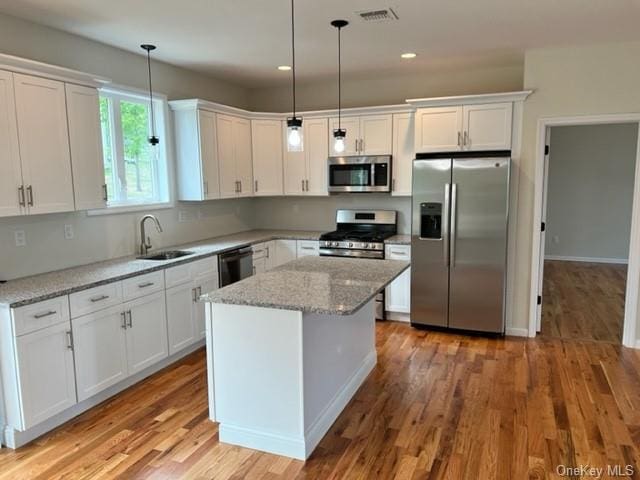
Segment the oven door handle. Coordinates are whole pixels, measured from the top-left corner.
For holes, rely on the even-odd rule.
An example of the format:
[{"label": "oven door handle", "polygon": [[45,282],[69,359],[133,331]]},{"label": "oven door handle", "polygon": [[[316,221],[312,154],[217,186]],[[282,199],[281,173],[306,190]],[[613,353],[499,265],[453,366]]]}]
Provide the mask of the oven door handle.
[{"label": "oven door handle", "polygon": [[236,255],[230,256],[224,256],[220,259],[222,263],[226,263],[242,259],[253,255],[254,254],[250,251],[245,253],[240,253]]}]

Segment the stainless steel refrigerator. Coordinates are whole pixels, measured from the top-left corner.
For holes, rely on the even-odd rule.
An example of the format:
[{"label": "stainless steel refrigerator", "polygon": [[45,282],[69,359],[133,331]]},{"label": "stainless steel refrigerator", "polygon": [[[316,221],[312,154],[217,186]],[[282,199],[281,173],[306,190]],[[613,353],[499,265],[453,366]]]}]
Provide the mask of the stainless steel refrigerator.
[{"label": "stainless steel refrigerator", "polygon": [[411,262],[411,323],[416,326],[433,326],[504,334],[504,318],[510,158],[510,151],[495,152],[461,152],[446,154],[421,154],[414,160],[413,171]]}]

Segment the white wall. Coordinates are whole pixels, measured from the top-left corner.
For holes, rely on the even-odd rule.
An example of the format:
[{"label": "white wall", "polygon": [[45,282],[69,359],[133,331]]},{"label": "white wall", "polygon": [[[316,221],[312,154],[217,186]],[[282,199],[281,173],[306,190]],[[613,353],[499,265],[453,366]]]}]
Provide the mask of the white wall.
[{"label": "white wall", "polygon": [[523,147],[519,170],[519,193],[517,214],[516,259],[516,276],[512,279],[515,297],[514,327],[527,328],[529,321],[532,239],[533,231],[534,183],[538,121],[542,118],[594,114],[629,113],[640,112],[640,42],[630,42],[589,46],[538,49],[527,51],[525,57],[524,88],[536,90],[525,103],[523,129]]},{"label": "white wall", "polygon": [[545,255],[556,257],[575,257],[617,261],[626,261],[628,257],[638,130],[638,124],[609,124],[561,127],[551,128]]}]

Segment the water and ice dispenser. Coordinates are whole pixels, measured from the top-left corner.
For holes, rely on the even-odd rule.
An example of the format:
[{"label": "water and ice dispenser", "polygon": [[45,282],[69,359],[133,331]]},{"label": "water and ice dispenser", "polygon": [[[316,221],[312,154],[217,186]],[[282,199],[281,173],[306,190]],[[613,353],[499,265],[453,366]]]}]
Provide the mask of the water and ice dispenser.
[{"label": "water and ice dispenser", "polygon": [[427,239],[442,239],[442,203],[420,203],[420,238]]}]

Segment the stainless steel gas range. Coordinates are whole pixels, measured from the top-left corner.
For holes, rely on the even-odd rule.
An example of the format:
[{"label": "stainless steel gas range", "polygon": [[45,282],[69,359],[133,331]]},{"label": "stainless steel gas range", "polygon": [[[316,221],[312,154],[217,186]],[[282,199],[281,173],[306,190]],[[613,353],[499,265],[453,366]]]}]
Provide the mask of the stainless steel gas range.
[{"label": "stainless steel gas range", "polygon": [[[321,256],[349,257],[369,259],[385,259],[384,239],[397,234],[397,212],[390,210],[338,210],[336,214],[337,227],[335,231],[320,235],[320,246],[319,250]],[[384,305],[385,299],[383,290],[376,298],[376,317],[384,320],[385,310]]]}]

